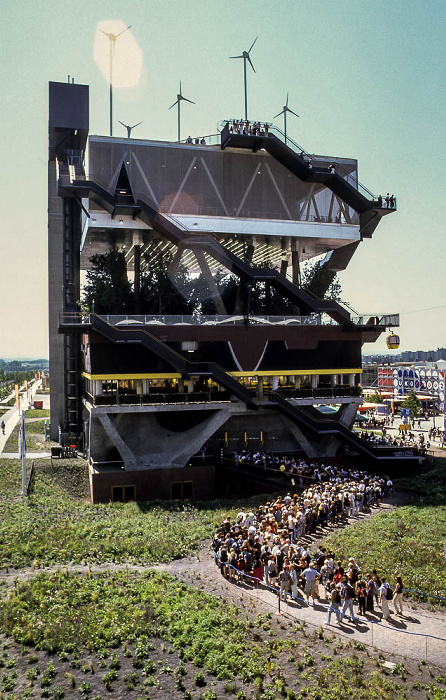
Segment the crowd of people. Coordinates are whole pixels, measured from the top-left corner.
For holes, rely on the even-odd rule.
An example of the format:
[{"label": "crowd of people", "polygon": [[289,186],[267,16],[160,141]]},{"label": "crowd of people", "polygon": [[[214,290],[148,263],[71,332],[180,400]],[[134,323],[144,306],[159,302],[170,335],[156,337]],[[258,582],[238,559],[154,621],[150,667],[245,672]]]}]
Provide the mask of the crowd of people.
[{"label": "crowd of people", "polygon": [[229,126],[230,133],[257,136],[269,136],[269,129],[270,125],[266,122],[262,123],[257,121],[251,122],[248,120],[232,120],[232,122]]},{"label": "crowd of people", "polygon": [[358,615],[365,615],[379,605],[383,619],[390,619],[389,601],[393,599],[394,613],[403,613],[402,601],[403,585],[401,577],[397,576],[394,589],[376,569],[366,573],[352,556],[345,565],[331,550],[321,547],[312,552],[305,537],[314,533],[318,525],[324,527],[344,521],[350,516],[380,504],[380,498],[394,488],[390,478],[370,474],[364,471],[340,469],[334,466],[314,466],[291,458],[244,451],[234,457],[241,462],[251,460],[266,464],[281,464],[304,471],[313,469],[314,482],[298,495],[289,493],[253,510],[241,509],[233,523],[229,515],[217,529],[213,541],[215,560],[224,576],[233,582],[246,582],[254,586],[264,585],[276,591],[282,599],[289,597],[304,604],[323,600],[329,609],[326,624],[330,624],[333,612],[340,624],[347,619],[354,620],[353,603],[358,602]]}]

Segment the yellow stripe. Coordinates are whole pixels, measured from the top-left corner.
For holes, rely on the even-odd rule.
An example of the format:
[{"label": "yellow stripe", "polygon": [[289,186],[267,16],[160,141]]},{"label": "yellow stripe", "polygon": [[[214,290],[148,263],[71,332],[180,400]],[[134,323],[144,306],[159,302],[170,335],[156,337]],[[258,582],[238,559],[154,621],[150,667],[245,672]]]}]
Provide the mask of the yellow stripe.
[{"label": "yellow stripe", "polygon": [[[294,370],[289,369],[260,371],[246,371],[228,372],[228,375],[235,377],[246,377],[291,376],[321,375],[348,374],[361,374],[363,370],[360,368],[338,368],[334,369],[316,369]],[[180,379],[182,375],[179,373],[155,373],[133,374],[89,374],[85,372],[81,375],[88,380],[110,381],[115,380],[160,379]]]},{"label": "yellow stripe", "polygon": [[265,371],[255,371],[251,372],[247,371],[241,372],[227,372],[232,376],[236,377],[253,376],[294,376],[317,375],[349,374],[360,374],[363,370],[360,368],[338,368],[336,369],[322,369],[290,370],[284,369],[275,371],[271,370]]},{"label": "yellow stripe", "polygon": [[82,375],[85,379],[90,380],[108,381],[115,380],[119,381],[120,380],[165,379],[180,379],[182,375],[179,373],[159,373],[137,374],[90,374],[83,372]]}]

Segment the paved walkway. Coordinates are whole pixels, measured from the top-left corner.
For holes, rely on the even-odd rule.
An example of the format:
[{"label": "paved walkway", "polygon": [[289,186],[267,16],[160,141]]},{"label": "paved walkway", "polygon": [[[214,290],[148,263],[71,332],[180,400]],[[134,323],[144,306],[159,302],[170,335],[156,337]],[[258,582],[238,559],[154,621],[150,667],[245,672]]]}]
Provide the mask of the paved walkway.
[{"label": "paved walkway", "polygon": [[[29,390],[29,400],[25,395],[19,396],[19,409],[14,405],[0,417],[0,422],[3,420],[5,424],[5,434],[0,433],[0,458],[5,457],[9,458],[20,457],[19,453],[2,453],[7,441],[19,422],[22,410],[27,410],[29,406],[35,398],[36,392],[41,385],[40,381],[32,384]],[[49,403],[50,397],[47,395],[39,395],[39,399],[43,400],[43,404],[44,408],[49,408]],[[33,454],[27,453],[27,457],[34,458],[48,456],[43,453],[35,453]],[[8,398],[14,398],[14,393],[13,395]]]}]

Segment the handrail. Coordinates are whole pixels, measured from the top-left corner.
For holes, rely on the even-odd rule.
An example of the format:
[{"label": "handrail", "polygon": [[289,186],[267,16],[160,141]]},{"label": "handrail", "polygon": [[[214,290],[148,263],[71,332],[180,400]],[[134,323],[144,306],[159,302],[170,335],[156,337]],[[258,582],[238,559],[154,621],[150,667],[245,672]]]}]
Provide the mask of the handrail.
[{"label": "handrail", "polygon": [[[300,145],[290,137],[283,132],[279,127],[272,123],[268,122],[259,122],[262,127],[267,123],[269,133],[274,132],[283,143],[287,146],[291,145],[296,154],[302,156],[304,155],[308,157],[311,155],[315,165],[317,165],[317,158],[315,161],[315,156],[307,151]],[[340,175],[350,183],[353,183],[356,188],[368,196],[367,198],[374,200],[378,198],[373,193],[354,176],[345,169],[340,163],[336,162],[336,173]],[[234,120],[222,120],[222,125],[231,124]]]},{"label": "handrail", "polygon": [[[175,315],[163,314],[159,315],[149,314],[100,314],[101,317],[113,326],[187,325],[202,326],[229,326],[247,324],[257,326],[265,325],[270,326],[300,326],[333,325],[333,319],[325,314],[317,314],[300,316],[256,315],[258,314],[240,315]],[[357,325],[399,327],[399,314],[370,314],[352,316],[352,321]],[[79,311],[75,312],[59,311],[59,325],[87,325],[91,323],[91,311]]]}]

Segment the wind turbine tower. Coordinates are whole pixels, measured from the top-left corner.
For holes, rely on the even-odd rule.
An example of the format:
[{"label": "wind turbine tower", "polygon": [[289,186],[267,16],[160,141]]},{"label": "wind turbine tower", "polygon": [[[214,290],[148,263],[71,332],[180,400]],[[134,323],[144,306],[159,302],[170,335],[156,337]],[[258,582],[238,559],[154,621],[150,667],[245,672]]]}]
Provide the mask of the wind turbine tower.
[{"label": "wind turbine tower", "polygon": [[110,32],[106,32],[102,30],[99,31],[109,38],[109,46],[110,50],[109,63],[109,74],[110,96],[110,136],[112,136],[113,105],[113,76],[112,71],[113,63],[113,59],[115,51],[116,40],[126,31],[132,27],[130,25],[124,29],[116,35]]},{"label": "wind turbine tower", "polygon": [[122,122],[119,120],[118,120],[120,124],[126,128],[127,130],[127,138],[131,139],[131,134],[132,130],[144,122],[142,121],[132,126],[127,125]]},{"label": "wind turbine tower", "polygon": [[243,51],[241,55],[237,56],[229,57],[232,59],[242,58],[244,62],[244,86],[245,108],[245,120],[249,119],[248,118],[247,107],[247,63],[248,61],[254,73],[256,72],[250,57],[250,53],[252,49],[258,38],[257,36],[248,51]]},{"label": "wind turbine tower", "polygon": [[282,111],[275,115],[274,119],[281,115],[282,113],[284,116],[284,125],[285,145],[287,142],[287,111],[297,117],[301,116],[297,114],[288,107],[288,100],[289,96],[287,92],[286,103],[283,107]]},{"label": "wind turbine tower", "polygon": [[182,94],[182,86],[180,80],[180,89],[177,95],[177,100],[169,108],[170,111],[175,105],[178,105],[178,142],[182,141],[181,140],[181,101],[186,101],[192,104],[196,103],[190,100],[191,99],[185,98]]}]

